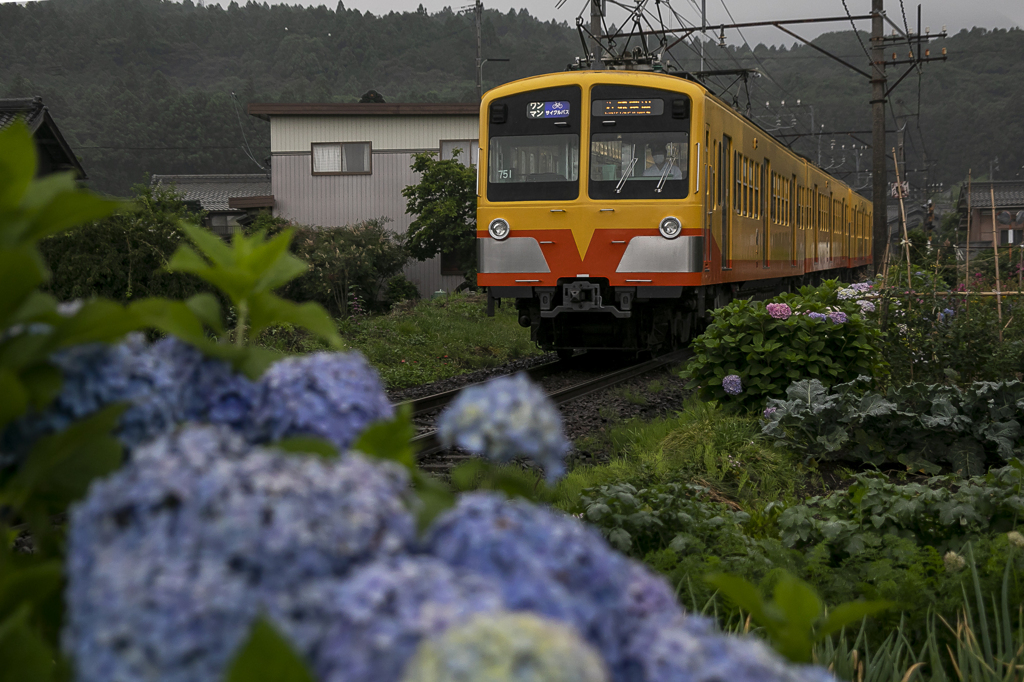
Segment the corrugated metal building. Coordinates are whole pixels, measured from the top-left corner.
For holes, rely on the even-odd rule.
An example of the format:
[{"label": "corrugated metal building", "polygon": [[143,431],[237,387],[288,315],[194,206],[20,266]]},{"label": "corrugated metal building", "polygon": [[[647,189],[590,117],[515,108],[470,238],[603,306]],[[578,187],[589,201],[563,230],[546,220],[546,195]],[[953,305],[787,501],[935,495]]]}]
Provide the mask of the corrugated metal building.
[{"label": "corrugated metal building", "polygon": [[[303,225],[336,227],[382,217],[390,219],[389,228],[405,233],[413,218],[406,214],[402,188],[419,183],[419,175],[411,170],[413,154],[426,151],[438,152],[442,158],[451,158],[455,149],[464,150],[459,157],[465,163],[477,164],[479,104],[268,104],[252,103],[247,112],[271,123],[271,180],[275,214]],[[439,289],[451,291],[463,281],[462,275],[442,275],[440,257],[423,262],[411,261],[405,272],[424,297]]]}]

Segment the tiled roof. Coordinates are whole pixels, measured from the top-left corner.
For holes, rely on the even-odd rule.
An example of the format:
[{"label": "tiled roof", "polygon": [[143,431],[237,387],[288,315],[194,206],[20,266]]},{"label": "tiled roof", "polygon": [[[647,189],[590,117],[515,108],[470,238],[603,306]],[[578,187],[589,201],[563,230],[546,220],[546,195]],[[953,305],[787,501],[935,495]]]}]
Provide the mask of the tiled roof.
[{"label": "tiled roof", "polygon": [[42,121],[45,110],[41,96],[32,98],[12,98],[0,99],[0,129],[4,129],[10,125],[20,116],[24,118],[29,130],[34,132]]},{"label": "tiled roof", "polygon": [[[996,181],[992,182],[972,182],[970,197],[972,207],[979,208],[992,207],[992,193],[994,189],[995,204],[996,208],[1017,208],[1024,207],[1024,181]],[[962,200],[966,201],[966,191]]]},{"label": "tiled roof", "polygon": [[185,201],[197,201],[205,211],[232,211],[228,203],[230,198],[264,196],[271,194],[271,180],[269,174],[223,174],[219,175],[152,175],[151,185],[155,187],[173,188],[184,196]]}]

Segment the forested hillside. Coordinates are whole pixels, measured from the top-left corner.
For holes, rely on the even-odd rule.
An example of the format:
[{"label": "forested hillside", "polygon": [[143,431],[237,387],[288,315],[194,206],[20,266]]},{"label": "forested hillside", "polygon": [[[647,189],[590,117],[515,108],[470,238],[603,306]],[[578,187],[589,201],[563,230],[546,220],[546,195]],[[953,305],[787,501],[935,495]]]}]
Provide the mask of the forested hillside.
[{"label": "forested hillside", "polygon": [[[269,125],[244,114],[245,104],[252,101],[354,101],[372,87],[390,101],[472,101],[475,97],[473,17],[446,10],[376,16],[353,10],[255,4],[207,7],[156,0],[49,0],[26,5],[0,4],[0,96],[41,95],[83,162],[96,189],[121,195],[148,173],[258,172],[268,154]],[[1024,80],[1018,76],[1024,61],[1024,31],[987,31],[978,29],[932,44],[933,55],[946,45],[951,60],[925,66],[921,78],[911,74],[894,94],[890,128],[906,125],[908,165],[915,183],[958,181],[973,166],[977,177],[998,156],[997,180],[1013,177],[1024,163]],[[806,47],[711,47],[707,51],[709,68],[756,67],[766,74],[725,92],[765,127],[778,133],[811,133],[811,117],[820,136],[799,137],[794,147],[858,185],[866,183],[867,174],[854,172],[870,163],[870,151],[850,149],[858,140],[832,132],[870,129],[867,80]],[[580,51],[576,29],[519,13],[487,10],[484,16],[484,56],[509,58],[511,62],[486,64],[485,86],[533,74],[564,69]],[[867,60],[852,31],[824,35],[818,42],[865,69]],[[694,51],[681,45],[672,51],[685,68],[698,68]],[[245,139],[255,161],[242,150]],[[724,90],[732,78],[719,82]]]}]

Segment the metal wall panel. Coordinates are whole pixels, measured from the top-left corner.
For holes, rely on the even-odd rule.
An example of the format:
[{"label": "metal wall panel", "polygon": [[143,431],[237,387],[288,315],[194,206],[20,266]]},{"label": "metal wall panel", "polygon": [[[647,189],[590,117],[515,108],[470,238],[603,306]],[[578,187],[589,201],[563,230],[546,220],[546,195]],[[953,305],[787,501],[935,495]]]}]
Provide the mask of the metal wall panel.
[{"label": "metal wall panel", "polygon": [[438,149],[440,140],[478,139],[479,121],[477,116],[332,116],[272,116],[271,121],[271,149],[273,153],[286,152],[310,152],[312,142],[333,142],[371,141],[374,150],[405,150]]},{"label": "metal wall panel", "polygon": [[[310,153],[274,155],[272,159],[272,188],[276,204],[273,214],[302,225],[334,227],[352,224],[373,218],[389,217],[388,228],[400,233],[406,232],[413,218],[405,212],[406,204],[401,192],[404,187],[419,183],[419,175],[411,170],[412,153],[380,153],[375,149],[372,158],[372,175],[312,175]],[[458,276],[441,276],[440,271],[440,256],[423,262],[413,260],[405,267],[405,274],[417,287],[421,296],[427,297],[439,289],[450,293],[463,279]]]}]

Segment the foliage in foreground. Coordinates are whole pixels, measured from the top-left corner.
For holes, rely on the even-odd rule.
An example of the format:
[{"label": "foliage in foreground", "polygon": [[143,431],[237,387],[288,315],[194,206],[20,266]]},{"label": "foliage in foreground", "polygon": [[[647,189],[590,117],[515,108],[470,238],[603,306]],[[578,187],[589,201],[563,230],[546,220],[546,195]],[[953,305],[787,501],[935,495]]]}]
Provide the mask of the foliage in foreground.
[{"label": "foliage in foreground", "polygon": [[860,375],[875,376],[881,373],[880,336],[876,327],[867,321],[860,305],[852,299],[839,298],[839,282],[829,281],[818,287],[802,287],[798,294],[782,294],[767,304],[739,299],[714,312],[712,324],[691,344],[695,354],[682,374],[703,398],[750,409],[762,407],[766,398],[781,398],[791,382],[814,377],[827,385],[850,381]]},{"label": "foliage in foreground", "polygon": [[827,389],[817,379],[794,382],[787,390],[785,399],[768,401],[764,433],[776,439],[778,445],[803,454],[808,458],[839,459],[876,466],[899,463],[910,469],[936,473],[945,468],[966,476],[977,475],[1024,453],[1024,434],[1021,423],[1024,412],[1024,383],[1017,381],[994,383],[981,382],[965,386],[914,383],[891,387],[884,393],[866,390],[870,382],[863,378]]}]

